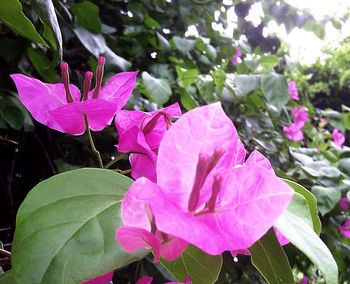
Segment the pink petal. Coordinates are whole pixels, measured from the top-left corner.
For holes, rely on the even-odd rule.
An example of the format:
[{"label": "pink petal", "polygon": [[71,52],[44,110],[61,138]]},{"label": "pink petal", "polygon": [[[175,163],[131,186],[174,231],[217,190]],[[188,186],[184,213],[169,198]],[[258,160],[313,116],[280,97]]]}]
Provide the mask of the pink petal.
[{"label": "pink petal", "polygon": [[160,254],[160,243],[158,239],[151,233],[143,229],[134,227],[121,227],[116,230],[116,239],[123,249],[127,252],[131,253],[143,248],[152,249],[154,253],[154,263],[159,262]]},{"label": "pink petal", "polygon": [[114,116],[118,109],[115,104],[106,100],[102,99],[94,99],[88,100],[83,102],[83,111],[87,117],[90,129],[94,131],[99,131],[106,127],[106,126],[110,124]]},{"label": "pink petal", "polygon": [[[225,114],[219,102],[217,103],[194,109],[183,115],[179,119],[165,134],[159,148],[157,166],[157,175],[158,183],[163,190],[169,195],[169,199],[178,201],[179,206],[186,208],[194,180],[198,158],[200,153],[204,153],[211,156],[217,148],[223,149],[224,153],[216,167],[217,171],[221,168],[229,168],[236,164],[243,163],[245,156],[245,151],[237,135],[237,131],[231,121]],[[207,200],[210,193],[208,186],[212,184],[212,176],[215,171],[214,169],[207,179],[205,184],[201,191],[201,202],[206,199]]]},{"label": "pink petal", "polygon": [[339,130],[335,128],[332,133],[333,139],[334,144],[339,148],[343,147],[342,146],[345,142],[345,138],[344,134],[339,131]]},{"label": "pink petal", "polygon": [[140,125],[145,118],[146,117],[151,115],[140,111],[132,111],[122,110],[117,113],[115,119],[115,123],[118,133],[118,141],[119,143],[117,147],[119,152],[142,152],[143,154],[143,149],[146,148],[150,151],[150,150],[144,138],[143,141],[138,141],[138,137],[140,129]]},{"label": "pink petal", "polygon": [[[111,78],[100,90],[98,97],[99,99],[103,99],[113,104],[116,111],[119,111],[127,102],[132,92],[136,82],[136,77],[138,72],[121,72],[111,77]],[[89,93],[89,98],[91,98],[93,93],[93,89]]]},{"label": "pink petal", "polygon": [[185,241],[181,239],[172,237],[170,240],[161,244],[161,251],[160,255],[164,258],[169,261],[173,261],[175,260],[184,253],[188,245],[189,244]]},{"label": "pink petal", "polygon": [[[63,84],[60,83],[56,84],[52,84],[44,83],[39,80],[20,74],[14,74],[10,76],[15,82],[19,95],[20,100],[23,104],[37,121],[53,129],[63,132],[65,132],[60,125],[56,122],[55,118],[52,114],[51,111],[59,107],[67,104],[65,92]],[[70,87],[74,102],[79,102],[80,97],[80,93],[76,86],[71,84]]]},{"label": "pink petal", "polygon": [[83,284],[108,284],[112,281],[113,275],[113,271],[112,271],[105,274],[99,276],[93,279],[83,282]]},{"label": "pink petal", "polygon": [[124,225],[142,228],[150,232],[151,228],[150,222],[152,218],[151,213],[148,208],[148,200],[152,199],[153,195],[158,195],[160,190],[158,186],[154,183],[145,178],[140,178],[133,183],[125,195],[122,203],[121,210],[121,215]]},{"label": "pink petal", "polygon": [[146,276],[144,276],[137,281],[136,284],[151,284],[153,280],[153,277],[145,275]]},{"label": "pink petal", "polygon": [[[148,234],[152,235],[151,239],[157,239],[158,244],[162,238],[161,233],[155,236],[149,232],[151,230],[152,212],[147,204],[151,200],[156,200],[161,193],[159,187],[154,183],[145,178],[140,178],[132,184],[124,198],[121,209],[121,215],[124,225],[130,227],[136,227],[148,232]],[[159,255],[168,260],[174,260],[183,253],[187,246],[186,242],[179,239],[175,239],[171,236],[168,236],[169,238],[167,242],[160,243],[160,250]],[[143,248],[147,245],[143,244]]]},{"label": "pink petal", "polygon": [[348,211],[349,207],[349,201],[347,197],[342,197],[339,202],[339,204],[340,208],[344,211]]},{"label": "pink petal", "polygon": [[63,132],[73,135],[82,135],[85,131],[85,122],[83,114],[83,106],[82,102],[76,102],[63,105],[55,109],[50,111],[50,113],[54,118],[55,122],[59,125]]},{"label": "pink petal", "polygon": [[345,237],[350,239],[350,219],[348,219],[343,225],[339,227],[339,232]]},{"label": "pink petal", "polygon": [[[233,169],[224,182],[225,191],[215,213],[194,216],[179,209],[168,196],[164,197],[160,193],[149,202],[156,221],[157,228],[161,231],[180,238],[188,242],[193,244],[207,253],[215,255],[220,254],[226,250],[231,251],[244,249],[248,248],[263,236],[289,204],[294,191],[278,178],[270,171],[260,167],[245,166]],[[203,236],[211,236],[207,238],[203,238]]]},{"label": "pink petal", "polygon": [[271,170],[273,171],[270,161],[258,151],[256,150],[254,150],[249,156],[247,160],[246,161],[246,165],[258,166],[263,167],[269,170]]},{"label": "pink petal", "polygon": [[143,154],[131,154],[129,158],[130,159],[131,167],[131,176],[135,179],[137,179],[141,177],[145,177],[154,182],[158,181],[157,180],[156,173],[156,162],[157,156],[153,153],[152,152],[151,157],[147,155]]}]

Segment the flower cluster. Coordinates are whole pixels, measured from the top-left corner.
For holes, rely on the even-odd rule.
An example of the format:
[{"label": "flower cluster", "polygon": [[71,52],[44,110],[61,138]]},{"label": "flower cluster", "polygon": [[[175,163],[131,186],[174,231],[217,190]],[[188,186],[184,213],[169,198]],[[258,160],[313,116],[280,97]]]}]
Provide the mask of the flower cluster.
[{"label": "flower cluster", "polygon": [[126,251],[132,252],[144,247],[153,249],[155,263],[162,257],[168,260],[174,260],[184,252],[188,244],[193,244],[208,254],[217,255],[225,251],[241,251],[247,249],[266,233],[290,202],[293,190],[276,176],[268,160],[256,150],[245,160],[246,152],[230,119],[226,116],[219,103],[194,109],[183,115],[168,129],[159,145],[156,166],[157,183],[142,176],[134,182],[126,194],[122,204],[121,214],[124,226],[116,230],[116,239]]},{"label": "flower cluster", "polygon": [[297,101],[299,101],[299,95],[297,87],[295,81],[290,81],[288,84],[289,93],[290,95],[290,99]]},{"label": "flower cluster", "polygon": [[102,86],[102,81],[104,72],[105,58],[101,56],[98,60],[98,66],[96,72],[96,81],[95,88],[90,90],[93,76],[93,72],[87,71],[85,75],[82,94],[75,85],[70,84],[68,64],[64,62],[60,64],[63,83],[52,84],[44,83],[39,80],[20,74],[15,74],[11,75],[16,85],[20,99],[23,104],[37,121],[55,130],[73,135],[80,135],[85,133],[87,123],[89,128],[95,131],[100,131],[107,125],[109,125],[115,115],[127,102],[133,90],[136,80],[137,72],[124,72],[114,75],[106,84]]},{"label": "flower cluster", "polygon": [[[126,252],[133,252],[141,248],[153,249],[155,263],[162,257],[171,261],[179,257],[186,249],[191,244],[211,255],[217,255],[229,250],[232,254],[249,253],[249,248],[269,230],[291,201],[293,190],[284,182],[276,176],[269,161],[259,151],[253,151],[246,160],[246,151],[231,120],[226,115],[219,103],[196,108],[183,115],[177,103],[150,113],[134,110],[120,110],[126,103],[135,85],[137,72],[123,72],[112,77],[106,84],[102,85],[105,60],[102,56],[98,61],[95,89],[90,90],[93,72],[86,71],[82,95],[76,86],[70,84],[67,63],[61,63],[62,78],[63,84],[47,84],[20,74],[11,75],[18,89],[21,101],[38,121],[53,129],[74,135],[83,134],[86,129],[101,130],[113,120],[114,116],[119,138],[117,147],[119,152],[130,153],[131,174],[135,181],[126,193],[121,206],[121,217],[124,225],[116,230],[116,240]],[[305,108],[291,110],[296,123],[301,129],[308,117]],[[99,283],[108,282],[112,277],[112,273],[108,273],[85,283]],[[146,276],[137,283],[151,283],[153,278]],[[276,230],[280,244],[289,242]],[[191,282],[188,277],[184,283]]]},{"label": "flower cluster", "polygon": [[294,119],[294,121],[291,125],[283,127],[283,131],[287,134],[287,136],[290,140],[297,141],[301,141],[305,138],[304,137],[302,130],[305,124],[308,120],[308,114],[306,108],[303,107],[297,108],[296,107],[292,109],[292,115]]}]

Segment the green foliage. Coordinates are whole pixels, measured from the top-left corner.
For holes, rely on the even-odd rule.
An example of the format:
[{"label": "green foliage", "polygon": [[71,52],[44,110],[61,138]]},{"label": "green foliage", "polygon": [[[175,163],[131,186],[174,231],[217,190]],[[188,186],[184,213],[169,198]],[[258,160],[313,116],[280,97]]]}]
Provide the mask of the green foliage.
[{"label": "green foliage", "polygon": [[253,265],[257,268],[267,281],[268,283],[273,284],[283,283],[284,284],[294,284],[294,279],[293,274],[286,255],[281,247],[275,234],[273,229],[271,228],[265,235],[252,246],[249,250],[251,254],[251,260]]},{"label": "green foliage", "polygon": [[289,205],[287,209],[277,221],[275,225],[280,232],[294,245],[308,256],[313,263],[318,266],[324,277],[327,283],[335,284],[338,283],[338,267],[331,253],[325,244],[321,240],[314,231],[313,224],[310,214],[310,210],[305,199],[302,195],[295,193],[292,201]]},{"label": "green foliage", "polygon": [[0,20],[6,24],[10,28],[21,35],[35,42],[37,42],[47,46],[46,42],[43,39],[40,34],[36,31],[35,27],[29,19],[25,15],[22,10],[22,6],[19,0],[11,0],[7,1],[1,1],[0,6]]},{"label": "green foliage", "polygon": [[133,180],[109,170],[95,169],[80,169],[57,175],[40,183],[29,193],[21,206],[17,215],[17,229],[14,237],[12,265],[13,263],[12,277],[15,283],[79,283],[83,281],[124,266],[146,255],[147,251],[141,251],[131,254],[125,252],[115,241],[115,229],[121,226],[120,207],[124,195]]},{"label": "green foliage", "polygon": [[189,274],[191,278],[191,283],[196,284],[207,284],[214,283],[217,279],[221,269],[222,265],[222,259],[221,255],[217,256],[211,256],[206,254],[193,246],[189,246],[185,252],[176,261],[170,262],[163,260],[162,259],[162,263],[170,273],[174,275],[179,281],[183,281]]}]

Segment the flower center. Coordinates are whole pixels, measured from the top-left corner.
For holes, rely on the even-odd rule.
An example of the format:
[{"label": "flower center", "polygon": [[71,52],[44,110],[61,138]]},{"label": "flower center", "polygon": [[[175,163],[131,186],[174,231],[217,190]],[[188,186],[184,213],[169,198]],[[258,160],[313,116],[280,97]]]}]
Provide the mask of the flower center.
[{"label": "flower center", "polygon": [[147,123],[143,125],[144,121],[142,124],[141,129],[145,135],[152,131],[155,127],[158,121],[163,116],[166,123],[166,128],[169,129],[172,124],[170,116],[167,113],[163,112],[159,112],[151,118]]},{"label": "flower center", "polygon": [[87,71],[86,73],[85,71],[85,76],[83,86],[83,90],[82,101],[84,101],[88,99],[88,93],[90,89],[92,80],[93,74],[91,71]]},{"label": "flower center", "polygon": [[70,86],[69,72],[69,68],[67,63],[63,61],[62,61],[60,65],[61,73],[61,75],[65,90],[66,94],[66,99],[67,103],[72,103],[73,101],[72,95],[71,94],[69,84]]},{"label": "flower center", "polygon": [[[189,199],[188,205],[188,209],[190,212],[194,212],[198,206],[200,196],[200,192],[205,182],[207,177],[213,169],[217,164],[224,153],[224,150],[219,147],[214,150],[213,155],[209,157],[207,154],[201,153],[199,154],[199,158],[197,163],[195,179]],[[207,204],[208,208],[210,202],[210,208],[214,211],[215,207],[216,200],[221,187],[222,177],[218,174],[214,174],[214,180],[212,188],[212,195],[209,200]]]},{"label": "flower center", "polygon": [[100,56],[98,60],[98,64],[96,72],[96,85],[93,94],[92,99],[98,98],[99,93],[102,83],[102,81],[104,73],[104,69],[105,61],[106,61],[105,57]]}]

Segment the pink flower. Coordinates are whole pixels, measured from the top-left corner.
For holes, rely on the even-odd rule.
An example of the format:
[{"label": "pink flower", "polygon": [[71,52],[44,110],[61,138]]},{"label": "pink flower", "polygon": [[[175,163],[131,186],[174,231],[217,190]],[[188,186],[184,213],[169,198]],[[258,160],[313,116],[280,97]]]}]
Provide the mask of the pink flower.
[{"label": "pink flower", "polygon": [[309,120],[307,111],[305,107],[302,107],[298,108],[294,107],[291,112],[293,117],[294,118],[296,123],[299,123],[304,126],[305,122]]},{"label": "pink flower", "polygon": [[297,88],[295,81],[290,81],[288,84],[289,91],[290,95],[290,97],[292,100],[299,101],[299,96]]},{"label": "pink flower", "polygon": [[241,49],[238,47],[236,47],[235,53],[232,57],[231,62],[233,65],[236,65],[240,63],[239,60],[241,59],[242,53]]},{"label": "pink flower", "polygon": [[350,239],[350,219],[348,219],[343,225],[339,227],[339,232],[345,237]]},{"label": "pink flower", "polygon": [[341,148],[345,141],[345,137],[343,133],[342,133],[337,129],[335,128],[332,133],[333,139],[334,144],[339,148]]},{"label": "pink flower", "polygon": [[283,126],[283,130],[286,134],[289,139],[293,141],[302,141],[304,138],[303,132],[300,130],[303,128],[304,124],[303,122],[295,122],[288,126]]},{"label": "pink flower", "polygon": [[347,197],[342,197],[339,202],[339,204],[340,208],[344,211],[348,211],[349,207],[349,201]]},{"label": "pink flower", "polygon": [[328,123],[328,122],[326,118],[321,118],[320,121],[320,125],[321,127],[325,127]]},{"label": "pink flower", "polygon": [[304,275],[302,279],[300,280],[299,284],[308,284],[309,280],[308,282],[308,277]]},{"label": "pink flower", "polygon": [[83,282],[83,284],[108,284],[112,281],[113,275],[113,271],[112,271],[105,274],[99,276],[93,279]]},{"label": "pink flower", "polygon": [[52,84],[44,83],[36,79],[20,74],[13,74],[11,76],[15,83],[18,90],[20,100],[38,122],[58,131],[75,135],[82,135],[85,131],[85,116],[91,129],[95,131],[101,131],[105,126],[110,124],[114,116],[126,103],[133,90],[135,84],[137,72],[123,72],[115,75],[102,87],[102,80],[104,71],[105,57],[100,57],[98,61],[96,85],[94,89],[90,91],[91,84],[93,73],[89,71],[85,73],[85,77],[82,95],[76,86],[70,84],[68,66],[65,62],[60,63],[63,83]]},{"label": "pink flower", "polygon": [[[153,280],[153,277],[149,276],[145,275],[147,276],[144,276],[137,281],[136,284],[151,284]],[[188,275],[185,280],[185,282],[168,282],[164,284],[190,284],[191,282],[190,276]]]},{"label": "pink flower", "polygon": [[[133,251],[142,247],[140,241],[136,247],[134,240],[125,241],[128,235],[124,231],[140,229],[138,240],[144,240],[144,246],[151,247],[148,237],[144,237],[144,230],[156,237],[158,231],[167,236],[164,240],[173,238],[192,244],[209,254],[218,255],[225,251],[231,251],[247,249],[265,234],[275,221],[287,207],[293,195],[293,190],[275,175],[273,171],[267,169],[269,162],[264,160],[268,165],[264,166],[256,162],[263,156],[255,151],[244,164],[246,152],[230,119],[226,116],[219,103],[194,109],[181,116],[165,134],[159,146],[157,165],[157,183],[152,182],[146,178],[139,178],[132,185],[127,193],[122,206],[122,219],[125,227],[119,228],[116,233],[117,240],[126,251]],[[179,255],[178,247],[174,250]],[[120,235],[121,229],[125,233]]]},{"label": "pink flower", "polygon": [[131,152],[130,159],[132,171],[131,174],[133,178],[146,177],[152,181],[156,182],[156,163],[159,145],[164,134],[172,124],[171,118],[175,116],[181,116],[181,111],[180,106],[176,103],[168,107],[148,113],[140,111],[129,111],[125,110],[119,111],[115,118],[115,122],[119,137],[118,151],[125,153]]}]

